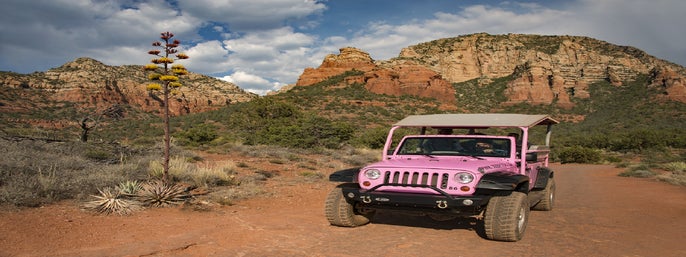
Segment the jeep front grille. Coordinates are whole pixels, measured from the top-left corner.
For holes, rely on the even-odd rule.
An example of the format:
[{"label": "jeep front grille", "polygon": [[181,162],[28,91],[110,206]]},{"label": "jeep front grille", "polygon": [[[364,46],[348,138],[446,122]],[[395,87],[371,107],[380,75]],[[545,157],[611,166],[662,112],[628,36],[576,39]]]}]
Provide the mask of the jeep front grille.
[{"label": "jeep front grille", "polygon": [[409,171],[386,171],[384,174],[384,184],[393,184],[396,186],[406,186],[410,187],[415,186],[429,186],[444,189],[448,187],[449,173],[431,172]]}]

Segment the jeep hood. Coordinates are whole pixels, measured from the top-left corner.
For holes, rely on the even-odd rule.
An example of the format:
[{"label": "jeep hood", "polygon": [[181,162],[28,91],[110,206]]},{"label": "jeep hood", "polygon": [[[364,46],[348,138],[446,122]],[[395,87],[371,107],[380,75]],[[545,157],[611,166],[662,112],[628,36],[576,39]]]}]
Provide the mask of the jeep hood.
[{"label": "jeep hood", "polygon": [[488,172],[501,171],[515,166],[501,158],[478,158],[466,156],[461,158],[449,157],[426,157],[408,158],[386,160],[378,162],[366,166],[362,169],[378,169],[382,170],[395,169],[430,169],[453,170],[463,170],[483,173]]}]

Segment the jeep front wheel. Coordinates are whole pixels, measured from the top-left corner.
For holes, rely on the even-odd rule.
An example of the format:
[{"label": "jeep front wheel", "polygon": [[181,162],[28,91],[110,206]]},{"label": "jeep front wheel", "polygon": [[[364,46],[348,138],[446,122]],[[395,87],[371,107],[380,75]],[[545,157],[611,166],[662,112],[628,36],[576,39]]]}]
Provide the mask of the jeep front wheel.
[{"label": "jeep front wheel", "polygon": [[343,194],[342,189],[343,185],[339,185],[328,194],[325,204],[325,214],[327,219],[331,225],[346,227],[354,227],[364,225],[369,223],[369,219],[357,212],[354,205],[347,202]]},{"label": "jeep front wheel", "polygon": [[509,195],[505,196],[495,196],[490,199],[484,214],[484,226],[486,237],[491,240],[517,242],[522,238],[526,228],[530,211],[528,202],[527,195],[521,192],[513,192]]},{"label": "jeep front wheel", "polygon": [[543,191],[544,196],[542,200],[533,207],[534,210],[543,211],[550,211],[552,210],[554,205],[555,191],[555,183],[553,178],[549,178],[548,182],[544,190]]}]

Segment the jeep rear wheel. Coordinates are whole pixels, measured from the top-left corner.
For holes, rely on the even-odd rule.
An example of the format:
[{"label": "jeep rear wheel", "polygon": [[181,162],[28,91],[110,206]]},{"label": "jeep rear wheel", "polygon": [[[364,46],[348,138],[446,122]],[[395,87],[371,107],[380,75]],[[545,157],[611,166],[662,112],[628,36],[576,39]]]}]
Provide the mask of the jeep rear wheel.
[{"label": "jeep rear wheel", "polygon": [[343,196],[342,187],[347,185],[339,185],[328,194],[325,204],[325,214],[327,219],[331,225],[346,227],[354,227],[364,225],[369,223],[369,219],[363,215],[359,214],[353,205],[346,201],[344,194]]},{"label": "jeep rear wheel", "polygon": [[553,178],[549,178],[548,182],[544,190],[543,191],[544,196],[539,203],[538,203],[532,208],[535,210],[546,211],[550,211],[552,210],[554,205],[555,191],[555,183]]},{"label": "jeep rear wheel", "polygon": [[526,194],[519,192],[513,192],[509,195],[505,196],[495,196],[490,199],[484,214],[484,226],[486,237],[492,240],[516,242],[520,240],[523,236],[527,225],[530,210]]}]

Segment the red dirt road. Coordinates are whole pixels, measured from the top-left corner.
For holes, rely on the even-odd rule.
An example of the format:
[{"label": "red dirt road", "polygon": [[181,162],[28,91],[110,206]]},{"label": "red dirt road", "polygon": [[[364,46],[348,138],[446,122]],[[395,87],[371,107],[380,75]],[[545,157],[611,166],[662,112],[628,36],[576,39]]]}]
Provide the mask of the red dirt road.
[{"label": "red dirt road", "polygon": [[239,202],[233,206],[224,206],[208,212],[190,211],[179,208],[149,209],[130,216],[100,216],[81,211],[76,204],[68,202],[46,207],[15,212],[0,211],[0,256],[340,256],[607,256],[686,256],[686,188],[645,179],[617,177],[620,169],[599,165],[553,165],[557,184],[557,198],[555,209],[550,212],[532,211],[525,236],[521,241],[512,243],[485,240],[478,225],[472,220],[434,221],[426,217],[415,217],[389,213],[379,213],[371,224],[357,228],[343,228],[330,226],[324,217],[323,205],[326,194],[335,184],[326,181],[292,183],[285,179],[271,179],[267,185],[272,195]]}]

